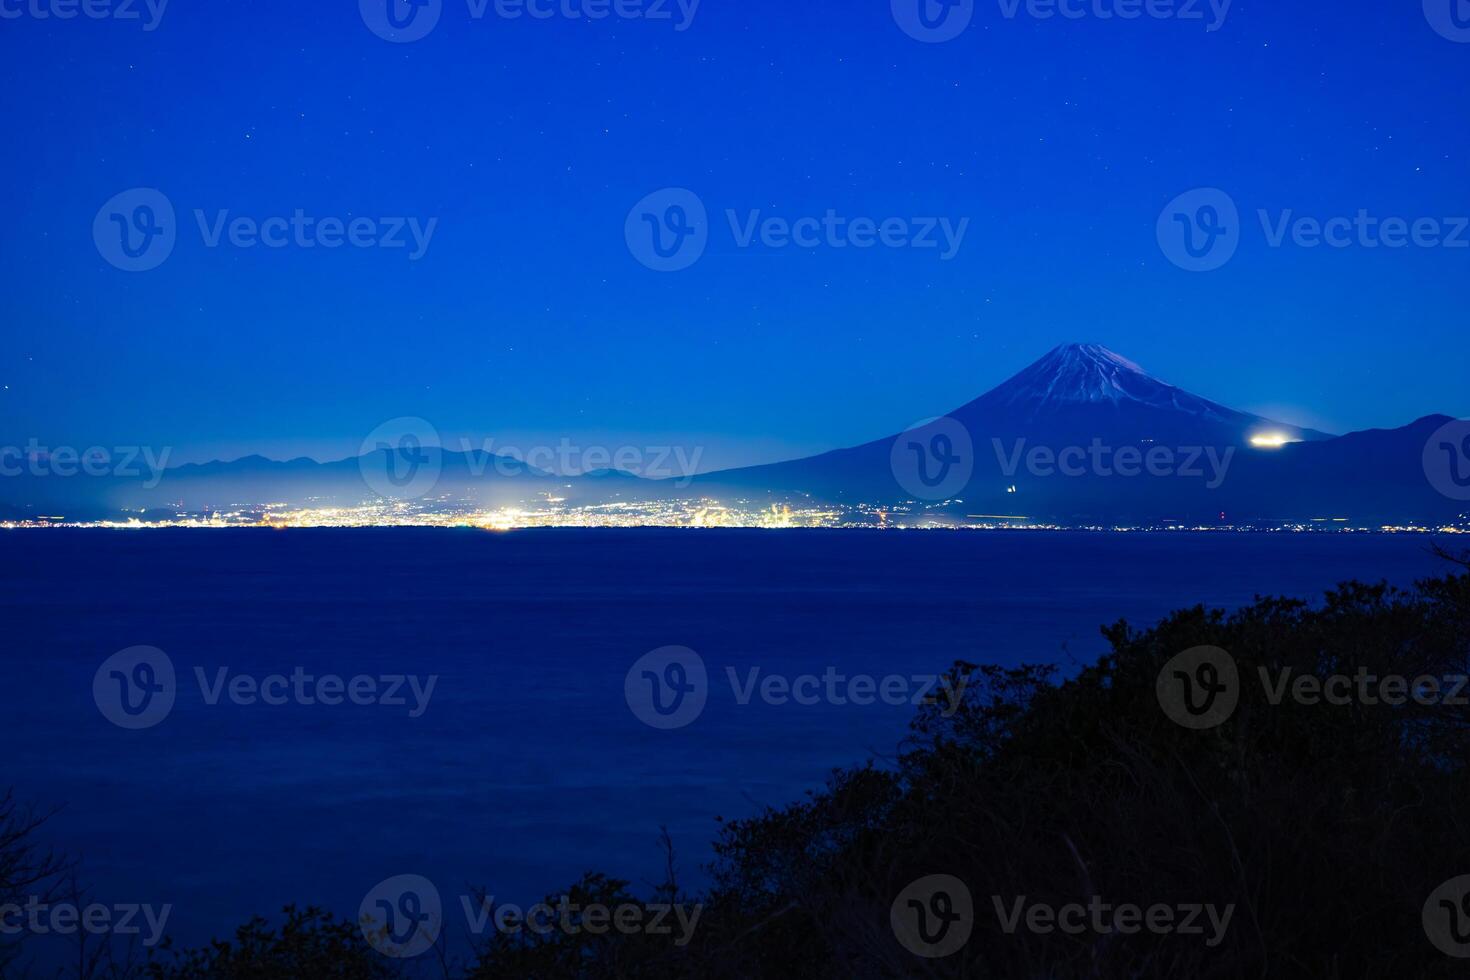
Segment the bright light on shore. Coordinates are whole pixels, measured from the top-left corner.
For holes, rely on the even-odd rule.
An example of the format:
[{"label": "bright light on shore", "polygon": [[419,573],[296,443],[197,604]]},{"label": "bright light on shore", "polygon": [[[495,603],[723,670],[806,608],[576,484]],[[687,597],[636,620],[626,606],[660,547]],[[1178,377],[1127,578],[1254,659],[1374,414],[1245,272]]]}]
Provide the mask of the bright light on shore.
[{"label": "bright light on shore", "polygon": [[1250,443],[1253,447],[1262,448],[1279,448],[1290,442],[1295,441],[1280,433],[1263,433],[1250,437]]}]

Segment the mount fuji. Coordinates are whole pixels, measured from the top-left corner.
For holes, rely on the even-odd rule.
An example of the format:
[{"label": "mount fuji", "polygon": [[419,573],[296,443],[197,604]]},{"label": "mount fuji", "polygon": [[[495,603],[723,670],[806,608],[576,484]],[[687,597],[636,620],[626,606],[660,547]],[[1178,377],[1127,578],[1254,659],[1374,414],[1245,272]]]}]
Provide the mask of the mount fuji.
[{"label": "mount fuji", "polygon": [[[483,452],[422,449],[438,477],[419,503],[430,508],[472,501],[485,506],[517,506],[554,497],[574,505],[709,498],[761,509],[781,501],[875,508],[963,523],[994,515],[1075,526],[1172,522],[1272,526],[1309,520],[1345,520],[1357,526],[1462,520],[1468,509],[1458,467],[1436,487],[1428,468],[1445,450],[1447,416],[1430,416],[1398,429],[1374,430],[1337,436],[1230,408],[1156,379],[1132,361],[1095,343],[1061,345],[1003,383],[945,416],[861,445],[786,462],[708,473],[692,479],[650,479],[622,472],[557,475]],[[59,479],[24,474],[0,480],[0,516],[25,518],[43,514],[105,517],[127,512],[205,511],[272,503],[317,507],[382,503],[363,475],[393,465],[388,449],[335,461],[244,459],[178,466],[138,477]]]},{"label": "mount fuji", "polygon": [[949,414],[978,434],[1024,436],[1040,440],[1086,437],[1117,443],[1190,437],[1198,444],[1246,444],[1253,435],[1278,434],[1290,441],[1327,439],[1329,435],[1231,409],[1156,379],[1133,362],[1095,343],[1061,345],[993,390]]},{"label": "mount fuji", "polygon": [[[1170,521],[1210,523],[1279,523],[1324,517],[1383,522],[1451,519],[1466,508],[1436,491],[1426,479],[1421,459],[1427,439],[1449,417],[1432,415],[1403,428],[1337,436],[1227,407],[1152,377],[1134,362],[1097,344],[1068,344],[1056,348],[997,387],[940,418],[865,444],[798,460],[708,474],[694,483],[705,492],[749,496],[800,494],[816,501],[904,505],[938,516],[1000,515],[1075,524]],[[922,457],[932,443],[963,470],[960,480],[931,493],[904,476],[909,449]]]}]

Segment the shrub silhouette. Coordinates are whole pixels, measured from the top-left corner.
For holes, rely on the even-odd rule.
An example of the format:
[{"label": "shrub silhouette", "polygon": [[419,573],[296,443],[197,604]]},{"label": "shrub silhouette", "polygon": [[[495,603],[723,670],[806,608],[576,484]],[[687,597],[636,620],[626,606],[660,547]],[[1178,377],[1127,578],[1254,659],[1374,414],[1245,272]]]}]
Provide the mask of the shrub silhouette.
[{"label": "shrub silhouette", "polygon": [[161,980],[272,980],[290,978],[335,978],[339,980],[376,980],[397,975],[390,962],[368,946],[355,923],[333,919],[328,913],[313,907],[301,909],[291,906],[283,910],[285,923],[275,928],[259,916],[237,929],[233,941],[215,941],[205,948],[185,951],[171,958],[167,949],[147,966],[144,976]]},{"label": "shrub silhouette", "polygon": [[[1263,599],[1234,613],[1188,609],[1139,634],[1121,622],[1105,630],[1113,652],[1059,685],[1046,665],[1006,669],[958,663],[953,673],[969,685],[951,718],[936,704],[921,709],[895,772],[840,772],[825,793],[805,803],[729,825],[717,846],[716,884],[700,940],[734,974],[776,975],[794,960],[810,975],[1053,977],[1389,977],[1462,975],[1463,966],[1431,945],[1421,924],[1421,907],[1440,882],[1470,871],[1464,812],[1470,744],[1470,708],[1460,705],[1270,702],[1260,674],[1368,675],[1439,676],[1470,673],[1470,576],[1421,582],[1407,594],[1383,586],[1343,585],[1319,609],[1295,600]],[[1212,948],[1198,936],[1003,932],[991,896],[1063,905],[1096,896],[1112,903],[1211,903],[1236,909],[1223,941]],[[922,961],[896,943],[886,923],[888,904],[910,881],[938,872],[961,878],[975,897],[975,932],[962,950],[942,960]],[[1193,732],[1167,719],[1154,690],[1158,673],[1175,654],[1200,645],[1218,646],[1233,655],[1240,673],[1240,703],[1230,718],[1216,728]],[[764,939],[736,938],[758,923]]]},{"label": "shrub silhouette", "polygon": [[[721,825],[707,893],[681,898],[672,882],[656,901],[698,901],[704,908],[691,942],[677,947],[669,935],[494,935],[459,972],[478,978],[627,977],[1396,978],[1465,976],[1466,965],[1433,946],[1420,919],[1426,900],[1442,882],[1469,872],[1470,706],[1440,703],[1305,703],[1288,695],[1272,703],[1272,686],[1287,675],[1440,677],[1470,673],[1470,575],[1450,575],[1403,590],[1349,582],[1317,604],[1269,597],[1231,613],[1199,607],[1178,611],[1144,632],[1120,622],[1103,630],[1112,652],[1069,678],[1045,664],[1005,668],[957,662],[950,671],[960,702],[923,705],[894,764],[835,771],[825,790],[791,805]],[[308,975],[355,977],[415,967],[372,958],[348,925],[306,915],[296,915],[278,935],[251,925],[234,946],[169,969],[155,963],[153,977],[287,975],[253,970],[290,967]],[[1234,911],[1222,936],[1180,934],[1006,930],[996,908],[1028,903],[1209,904]],[[899,943],[889,922],[889,907],[910,882],[938,873],[962,879],[974,899],[973,931],[963,947],[944,958],[922,959]],[[1227,650],[1239,669],[1239,703],[1225,722],[1201,731],[1178,726],[1162,709],[1154,685],[1171,657],[1202,644]],[[632,902],[626,883],[592,875],[572,890],[583,901]]]}]

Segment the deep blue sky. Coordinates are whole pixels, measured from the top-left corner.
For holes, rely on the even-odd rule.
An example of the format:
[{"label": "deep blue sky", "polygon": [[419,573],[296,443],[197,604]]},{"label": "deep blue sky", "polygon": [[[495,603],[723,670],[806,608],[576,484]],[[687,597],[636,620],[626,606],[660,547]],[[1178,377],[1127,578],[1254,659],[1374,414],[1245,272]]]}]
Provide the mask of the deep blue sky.
[{"label": "deep blue sky", "polygon": [[[391,44],[369,33],[353,1],[173,0],[156,30],[110,20],[0,19],[0,119],[4,119],[0,316],[0,444],[174,446],[174,462],[224,454],[346,456],[384,419],[423,415],[451,439],[705,444],[705,465],[770,459],[867,440],[966,402],[1063,341],[1102,342],[1167,380],[1231,405],[1337,431],[1403,423],[1433,411],[1470,416],[1470,249],[1268,248],[1255,209],[1315,216],[1470,216],[1470,50],[1431,31],[1419,3],[1236,1],[1218,32],[1196,21],[1004,18],[996,0],[980,0],[968,31],[946,44],[920,44],[897,28],[887,0],[703,0],[688,31],[664,22],[470,19],[464,0],[446,0],[439,27],[418,43]],[[726,207],[769,214],[970,218],[960,255],[944,263],[931,251],[736,248],[722,215]],[[400,251],[205,248],[192,209],[236,215],[403,216],[440,219],[427,255],[413,263]],[[1160,253],[1154,223],[1175,195],[1203,185],[1226,189],[1246,217],[1239,254],[1217,272],[1185,273]],[[629,255],[623,223],[636,200],[668,185],[696,191],[715,225],[707,254],[684,272],[653,273]],[[139,185],[162,189],[179,212],[179,244],[161,268],[131,275],[104,262],[92,240],[93,216],[113,194]]]}]

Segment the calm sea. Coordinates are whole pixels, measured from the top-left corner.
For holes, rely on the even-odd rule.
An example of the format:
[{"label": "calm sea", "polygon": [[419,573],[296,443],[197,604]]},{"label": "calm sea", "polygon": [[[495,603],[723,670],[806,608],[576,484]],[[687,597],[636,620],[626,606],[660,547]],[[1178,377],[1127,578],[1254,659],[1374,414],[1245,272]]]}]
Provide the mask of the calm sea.
[{"label": "calm sea", "polygon": [[[1068,670],[1106,651],[1097,627],[1124,618],[1143,625],[1174,608],[1200,603],[1237,607],[1261,592],[1311,597],[1349,577],[1405,583],[1442,569],[1423,536],[792,531],[479,531],[391,530],[51,531],[0,533],[1,715],[9,744],[0,778],[23,799],[62,807],[43,835],[75,856],[94,897],[105,903],[172,904],[167,934],[191,944],[291,902],[320,904],[352,917],[369,888],[393,874],[422,874],[439,884],[447,906],[473,887],[526,904],[598,869],[643,884],[661,879],[660,826],[670,829],[683,882],[697,887],[718,817],[741,817],[800,798],[833,768],[892,755],[913,709],[905,705],[739,703],[727,679],[812,674],[928,676],[955,660],[1056,662]],[[438,677],[420,717],[408,705],[208,703],[195,671],[214,684],[224,678],[303,674]],[[686,727],[661,731],[640,722],[625,699],[624,678],[641,655],[669,644],[696,650],[711,675],[706,708]],[[178,674],[173,710],[154,727],[128,731],[107,720],[94,697],[94,675],[111,654],[141,644],[164,650]]]}]

